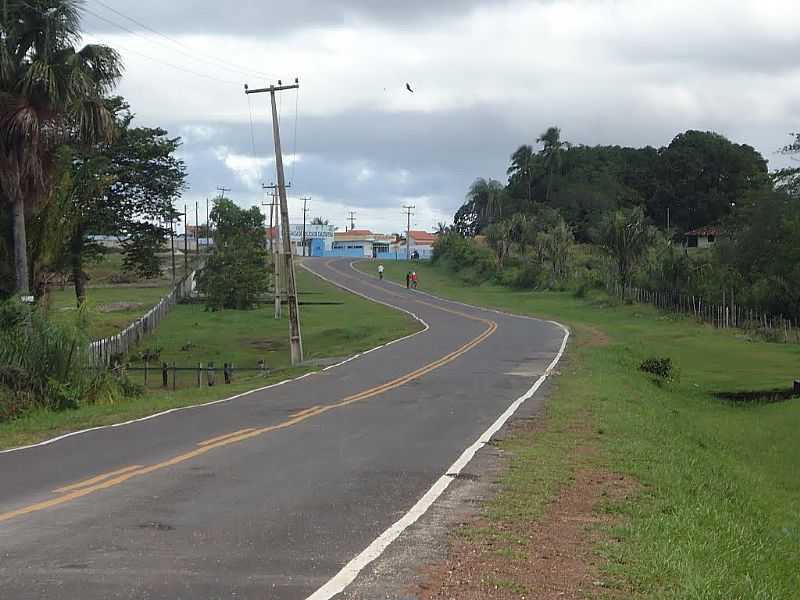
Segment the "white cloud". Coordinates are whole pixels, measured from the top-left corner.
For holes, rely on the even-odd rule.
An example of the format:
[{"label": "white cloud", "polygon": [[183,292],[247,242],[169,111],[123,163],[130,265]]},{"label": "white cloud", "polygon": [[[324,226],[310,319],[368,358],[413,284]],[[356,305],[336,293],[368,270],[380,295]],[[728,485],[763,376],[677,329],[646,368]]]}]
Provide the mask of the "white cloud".
[{"label": "white cloud", "polygon": [[[287,80],[299,75],[301,90],[278,94],[287,177],[296,166],[296,185],[325,196],[319,200],[341,224],[348,205],[357,207],[366,222],[393,228],[404,194],[418,197],[422,229],[450,215],[475,176],[504,178],[504,162],[517,145],[531,141],[551,123],[561,126],[566,140],[586,144],[665,145],[677,133],[689,128],[712,129],[757,148],[777,165],[783,160],[772,151],[786,142],[785,132],[800,129],[800,38],[796,33],[800,4],[794,0],[553,0],[545,2],[493,2],[431,20],[397,23],[388,20],[318,20],[315,25],[261,37],[215,33],[215,22],[199,24],[202,14],[187,14],[193,34],[172,33],[180,43],[202,55],[231,56],[247,69],[276,72]],[[275,180],[269,95],[244,96],[244,77],[218,64],[194,61],[138,35],[105,35],[101,41],[121,49],[128,69],[119,91],[128,98],[142,125],[172,124],[185,141],[184,154],[193,179],[203,178],[211,156],[236,179],[243,201],[257,201],[261,180]],[[252,113],[255,152],[249,139],[234,139],[224,125],[248,129]],[[474,117],[491,113],[502,121],[496,131]],[[419,133],[420,115],[436,115],[425,123],[440,127]],[[311,124],[326,123],[324,140]],[[197,193],[219,184],[202,180]],[[397,139],[403,123],[407,124],[407,139]],[[254,87],[268,82],[254,77],[247,81]],[[361,122],[341,116],[363,113]],[[165,61],[193,72],[177,70],[158,61]],[[370,143],[354,150],[352,140]],[[474,156],[486,156],[477,168]],[[407,81],[416,91],[405,91]]]}]

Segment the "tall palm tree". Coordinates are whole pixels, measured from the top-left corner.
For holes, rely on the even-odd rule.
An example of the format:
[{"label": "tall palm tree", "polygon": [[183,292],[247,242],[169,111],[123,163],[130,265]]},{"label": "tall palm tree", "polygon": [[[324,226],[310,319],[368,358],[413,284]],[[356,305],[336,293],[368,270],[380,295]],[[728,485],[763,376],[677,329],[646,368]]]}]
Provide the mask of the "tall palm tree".
[{"label": "tall palm tree", "polygon": [[320,217],[315,217],[311,220],[310,224],[313,225],[322,225],[327,226],[329,223],[329,221]]},{"label": "tall palm tree", "polygon": [[543,148],[541,152],[544,157],[546,166],[548,173],[548,180],[546,192],[546,202],[549,203],[552,190],[552,186],[554,174],[561,165],[561,153],[563,149],[569,147],[569,143],[560,140],[561,132],[559,127],[551,126],[537,139],[537,142],[543,144]]},{"label": "tall palm tree", "polygon": [[478,231],[493,223],[502,216],[502,206],[504,187],[499,181],[492,179],[487,180],[483,178],[478,178],[473,182],[467,194],[468,201],[472,202],[478,217],[479,226]]},{"label": "tall palm tree", "polygon": [[438,222],[436,226],[436,233],[438,236],[442,236],[447,234],[450,230],[450,227],[444,222]]},{"label": "tall palm tree", "polygon": [[103,95],[114,87],[123,72],[118,52],[106,46],[89,44],[77,51],[75,47],[80,38],[80,17],[82,0],[32,0],[10,2],[4,0],[0,10],[0,200],[12,207],[16,286],[17,292],[25,296],[29,290],[29,277],[25,215],[48,197],[50,191],[55,151],[62,144],[91,144],[111,137],[114,125],[112,116],[103,104]]},{"label": "tall palm tree", "polygon": [[532,191],[531,187],[532,179],[532,173],[534,165],[535,157],[533,149],[530,145],[521,145],[511,156],[511,165],[507,171],[507,175],[512,176],[518,174],[526,184],[528,204],[532,203]]}]

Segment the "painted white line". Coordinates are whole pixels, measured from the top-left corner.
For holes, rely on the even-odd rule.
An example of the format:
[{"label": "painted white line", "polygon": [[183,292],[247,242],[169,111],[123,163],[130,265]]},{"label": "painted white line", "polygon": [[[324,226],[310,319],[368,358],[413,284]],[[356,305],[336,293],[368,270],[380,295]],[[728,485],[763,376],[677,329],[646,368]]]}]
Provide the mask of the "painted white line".
[{"label": "painted white line", "polygon": [[408,512],[386,530],[365,549],[348,563],[331,579],[307,598],[307,600],[329,600],[343,591],[358,575],[364,568],[380,556],[392,542],[398,538],[404,530],[417,521],[444,492],[453,480],[471,460],[480,448],[487,444],[498,431],[526,400],[532,397],[552,372],[564,353],[570,333],[563,325],[553,322],[564,331],[564,336],[558,353],[546,370],[526,393],[513,402],[479,438],[461,454],[458,458]]},{"label": "painted white line", "polygon": [[[0,450],[0,454],[16,452],[38,447],[49,445],[74,436],[83,435],[94,431],[125,426],[164,416],[176,412],[207,407],[227,402],[286,384],[296,382],[315,373],[309,372],[294,378],[284,380],[225,398],[204,403],[174,408],[143,417],[108,425],[94,427],[71,432],[36,443],[4,450]],[[423,325],[421,330],[365,351],[358,353],[332,365],[326,367],[321,371],[326,371],[339,367],[371,352],[411,338],[430,330],[429,325],[422,319],[410,311],[388,303],[371,298],[324,277],[303,265],[300,265],[314,275],[331,284],[373,302],[387,306],[407,314]]]}]

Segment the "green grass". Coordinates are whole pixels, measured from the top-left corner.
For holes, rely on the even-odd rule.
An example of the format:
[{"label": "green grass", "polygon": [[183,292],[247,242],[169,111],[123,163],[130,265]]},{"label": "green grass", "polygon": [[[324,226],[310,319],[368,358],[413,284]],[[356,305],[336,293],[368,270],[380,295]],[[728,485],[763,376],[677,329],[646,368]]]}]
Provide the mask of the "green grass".
[{"label": "green grass", "polygon": [[[214,388],[196,386],[195,373],[179,373],[178,390],[149,389],[143,396],[105,405],[86,405],[74,410],[58,412],[38,410],[13,421],[0,424],[0,447],[11,447],[31,443],[69,431],[127,420],[172,408],[218,399],[317,369],[321,365],[353,354],[419,330],[420,324],[404,314],[342,291],[320,280],[302,269],[297,269],[297,276],[301,302],[325,302],[333,304],[307,304],[300,307],[304,352],[308,364],[295,368],[289,367],[288,326],[285,306],[282,319],[275,321],[271,304],[257,310],[208,312],[199,304],[179,305],[166,317],[157,331],[146,339],[140,348],[161,348],[161,360],[187,366],[214,361],[219,368],[225,361],[246,367],[255,367],[257,359],[264,358],[271,369],[271,376],[236,375],[233,384],[223,385],[221,373]],[[143,384],[143,374],[130,372],[130,379],[136,383]],[[154,387],[160,384],[160,373],[153,372],[149,383]]]},{"label": "green grass", "polygon": [[[122,255],[118,253],[108,253],[101,261],[88,264],[85,269],[89,278],[86,303],[83,314],[79,317],[86,322],[88,335],[93,339],[110,336],[122,330],[132,321],[140,317],[156,304],[168,293],[171,286],[170,277],[142,280],[132,275],[124,274],[122,268]],[[55,288],[51,291],[49,318],[57,322],[68,324],[75,323],[79,318],[76,306],[76,297],[73,285],[69,285],[62,289]],[[183,264],[181,260],[177,265],[179,277],[183,274]],[[128,283],[114,283],[115,278],[123,276]]]},{"label": "green grass", "polygon": [[[800,596],[800,400],[768,405],[736,405],[716,399],[711,392],[784,388],[800,375],[800,346],[747,341],[732,331],[721,331],[641,306],[611,306],[602,295],[579,300],[567,293],[513,291],[492,285],[466,287],[457,276],[432,265],[416,265],[421,289],[474,304],[556,319],[570,326],[574,335],[546,410],[547,431],[515,438],[504,444],[515,456],[498,498],[486,509],[491,524],[541,517],[544,506],[577,466],[569,451],[586,437],[576,430],[588,426],[600,448],[599,466],[634,477],[642,485],[639,496],[609,508],[625,518],[607,537],[620,539],[597,549],[606,559],[604,570],[625,589],[645,597],[678,599],[782,599]],[[670,356],[680,372],[677,381],[659,386],[637,369],[640,361],[650,356]],[[387,277],[402,282],[407,265],[386,263]],[[484,533],[512,541],[499,525]],[[607,345],[598,345],[600,333],[608,335]]]}]

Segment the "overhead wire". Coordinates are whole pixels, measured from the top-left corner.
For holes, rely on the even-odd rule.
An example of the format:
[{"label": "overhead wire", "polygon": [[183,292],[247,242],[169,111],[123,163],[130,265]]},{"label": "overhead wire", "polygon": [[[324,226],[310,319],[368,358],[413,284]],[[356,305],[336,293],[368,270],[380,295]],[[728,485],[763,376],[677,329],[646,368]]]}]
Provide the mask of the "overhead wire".
[{"label": "overhead wire", "polygon": [[140,21],[112,7],[101,0],[92,0],[96,3],[119,16],[152,33],[166,40],[181,50],[181,53],[196,61],[198,56],[203,58],[207,62],[214,62],[229,70],[236,71],[241,74],[253,76],[254,75],[270,78],[276,75],[254,69],[242,68],[231,62],[223,61],[209,55],[202,54],[169,36],[160,32]]},{"label": "overhead wire", "polygon": [[299,96],[299,86],[295,91],[295,108],[294,131],[294,135],[292,157],[292,161],[291,180],[294,181],[295,177],[295,166],[298,161],[297,154],[297,128],[298,118]]},{"label": "overhead wire", "polygon": [[[122,44],[114,43],[130,53],[141,56],[147,59],[164,65],[177,70],[183,71],[196,76],[223,83],[237,85],[241,85],[241,82],[237,81],[223,79],[184,67],[172,63],[160,58],[155,58],[146,54],[130,49]],[[136,32],[87,9],[84,9],[85,12],[98,19],[121,29],[135,36],[140,37]]]}]

